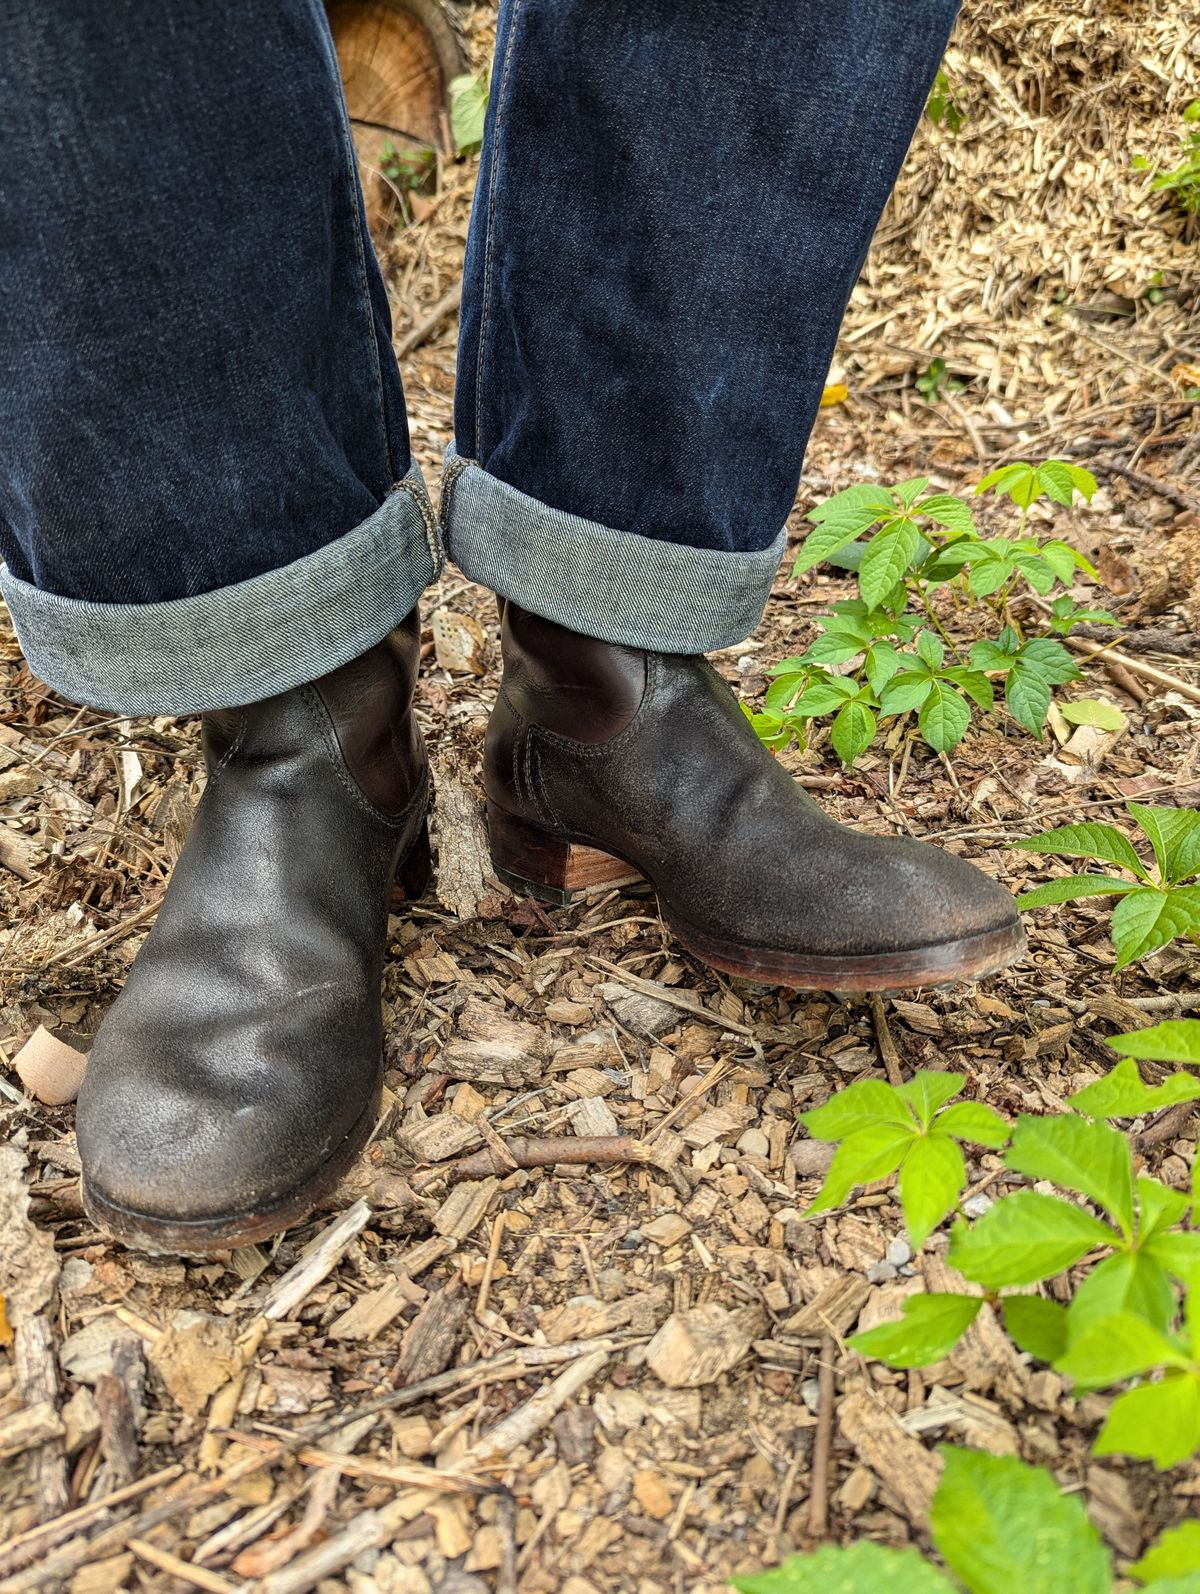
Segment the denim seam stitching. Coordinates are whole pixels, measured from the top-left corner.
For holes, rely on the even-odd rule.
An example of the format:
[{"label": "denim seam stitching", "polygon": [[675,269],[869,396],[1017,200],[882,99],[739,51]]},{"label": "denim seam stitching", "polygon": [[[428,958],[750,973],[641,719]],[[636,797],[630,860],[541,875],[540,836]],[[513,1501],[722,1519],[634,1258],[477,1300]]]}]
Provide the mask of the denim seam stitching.
[{"label": "denim seam stitching", "polygon": [[415,503],[422,520],[427,547],[433,563],[432,581],[439,579],[446,567],[446,553],[437,518],[423,482],[415,482],[405,477],[395,482],[393,490],[407,493]]},{"label": "denim seam stitching", "polygon": [[344,178],[348,184],[353,210],[353,231],[358,269],[358,287],[360,303],[364,315],[370,357],[374,371],[377,402],[377,416],[388,479],[394,480],[397,476],[387,421],[379,343],[376,332],[369,288],[367,264],[363,235],[363,217],[358,188],[357,161],[336,55],[328,63],[332,48],[326,50],[327,63],[332,65],[337,85],[338,111],[337,117],[338,137],[342,155]]},{"label": "denim seam stitching", "polygon": [[523,0],[515,1],[496,110],[496,118],[493,130],[485,244],[479,347],[476,364],[475,423],[474,452],[482,457],[482,409],[483,373],[490,307],[495,212],[501,149],[501,138],[510,72],[514,51],[518,20]]}]

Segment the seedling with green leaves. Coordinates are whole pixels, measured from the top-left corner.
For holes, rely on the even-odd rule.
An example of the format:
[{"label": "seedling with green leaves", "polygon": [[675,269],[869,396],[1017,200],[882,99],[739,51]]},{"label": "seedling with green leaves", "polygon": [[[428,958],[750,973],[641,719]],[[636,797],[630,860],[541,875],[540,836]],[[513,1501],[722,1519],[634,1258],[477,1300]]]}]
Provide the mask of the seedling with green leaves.
[{"label": "seedling with green leaves", "polygon": [[944,68],[939,68],[926,102],[926,115],[935,127],[944,127],[951,135],[956,137],[967,120],[966,114],[958,98],[957,91]]},{"label": "seedling with green leaves", "polygon": [[[811,1554],[791,1556],[777,1568],[730,1580],[738,1594],[878,1594],[886,1588],[902,1594],[1038,1594],[1110,1594],[1116,1585],[1110,1556],[1077,1494],[1063,1494],[1051,1473],[1014,1458],[943,1445],[943,1473],[930,1512],[930,1532],[946,1571],[912,1548],[896,1549],[864,1541],[845,1547],[823,1546]],[[1125,1574],[1144,1586],[1144,1594],[1200,1594],[1200,1523],[1187,1522],[1167,1531]]]},{"label": "seedling with green leaves", "polygon": [[[1110,1383],[1162,1368],[1179,1402],[1177,1422],[1139,1424],[1162,1397],[1133,1390],[1119,1399],[1120,1416],[1101,1438],[1105,1446],[1171,1465],[1200,1446],[1200,1234],[1186,1226],[1199,1192],[1189,1194],[1134,1171],[1129,1138],[1103,1119],[1138,1116],[1200,1097],[1200,1080],[1180,1074],[1148,1087],[1129,1056],[1108,1075],[1071,1097],[1072,1112],[1050,1116],[1020,1115],[1014,1128],[979,1102],[948,1105],[964,1084],[962,1075],[922,1073],[901,1087],[862,1080],[800,1118],[812,1134],[840,1142],[810,1213],[839,1205],[854,1187],[899,1173],[901,1205],[911,1241],[916,1249],[958,1204],[967,1177],[959,1140],[1000,1148],[1011,1171],[1058,1187],[1062,1194],[1026,1187],[1000,1197],[974,1222],[960,1214],[952,1228],[948,1260],[981,1294],[942,1292],[908,1296],[901,1319],[862,1332],[848,1341],[852,1348],[898,1368],[924,1367],[945,1358],[988,1301],[1000,1309],[1007,1332],[1020,1349],[1074,1378],[1084,1377],[1108,1324],[1115,1344],[1130,1341],[1129,1317],[1143,1325],[1140,1354],[1158,1357],[1141,1368],[1097,1380]],[[1084,1264],[1087,1270],[1067,1305],[1028,1291]],[[1189,1048],[1200,1058],[1200,1035],[1146,1040],[1146,1049]],[[1181,1303],[1179,1289],[1194,1282],[1194,1296]]]},{"label": "seedling with green leaves", "polygon": [[898,1173],[900,1198],[912,1244],[918,1248],[955,1206],[966,1183],[966,1165],[959,1143],[964,1141],[995,1148],[1005,1146],[1011,1132],[1003,1117],[979,1102],[951,1103],[966,1083],[962,1074],[921,1071],[900,1087],[875,1080],[860,1081],[831,1097],[824,1105],[800,1115],[800,1120],[814,1138],[839,1142],[825,1181],[808,1210],[810,1214],[840,1205],[853,1187]]},{"label": "seedling with green leaves", "polygon": [[1118,953],[1117,970],[1166,946],[1180,936],[1200,943],[1200,810],[1163,808],[1130,802],[1125,806],[1153,850],[1154,867],[1142,861],[1129,838],[1112,825],[1094,822],[1065,826],[1012,844],[1022,850],[1065,858],[1082,858],[1115,865],[1134,877],[1132,881],[1104,874],[1089,873],[1059,877],[1018,897],[1018,905],[1023,911],[1093,897],[1118,897],[1111,922],[1111,937]]},{"label": "seedling with green leaves", "polygon": [[463,74],[452,79],[449,85],[451,131],[459,158],[464,158],[478,152],[482,145],[490,91],[490,73],[483,72],[476,74]]},{"label": "seedling with green leaves", "polygon": [[[1181,136],[1179,152],[1181,157],[1178,165],[1155,176],[1150,186],[1155,190],[1169,193],[1188,215],[1200,214],[1200,99],[1188,104],[1183,114],[1185,129]],[[1155,170],[1152,161],[1141,155],[1133,157],[1132,166],[1138,170]]]},{"label": "seedling with green leaves", "polygon": [[[1002,681],[1005,707],[1021,727],[1040,737],[1054,688],[1080,678],[1074,659],[1058,639],[1083,621],[1112,622],[1105,610],[1079,606],[1067,590],[1052,600],[1045,636],[1024,637],[1009,610],[1021,586],[1044,598],[1058,584],[1069,588],[1079,571],[1096,576],[1089,562],[1066,542],[1023,534],[1029,506],[1044,496],[1061,503],[1091,496],[1096,482],[1085,470],[1060,460],[1034,466],[1013,464],[985,479],[987,484],[1012,498],[1023,514],[1017,538],[980,537],[969,504],[954,495],[929,491],[929,478],[919,477],[891,486],[856,484],[814,508],[808,516],[814,527],[798,552],[795,574],[825,560],[856,572],[860,595],[817,619],[822,631],[803,655],[784,660],[769,673],[774,677],[761,711],[748,713],[760,737],[774,749],[806,739],[812,721],[833,716],[833,748],[848,767],[872,744],[881,721],[914,712],[921,737],[938,754],[950,754],[968,731],[973,713],[994,708],[996,683]],[[932,593],[946,586],[959,606],[982,605],[1000,630],[962,651],[956,647],[934,607]]]}]

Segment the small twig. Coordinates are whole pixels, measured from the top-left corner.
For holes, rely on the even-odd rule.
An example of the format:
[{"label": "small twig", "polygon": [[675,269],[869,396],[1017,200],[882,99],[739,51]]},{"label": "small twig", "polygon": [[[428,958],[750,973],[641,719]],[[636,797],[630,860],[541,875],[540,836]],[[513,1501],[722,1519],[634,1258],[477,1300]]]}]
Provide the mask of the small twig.
[{"label": "small twig", "polygon": [[813,1538],[824,1539],[828,1528],[828,1479],[832,1442],[835,1394],[834,1385],[834,1362],[835,1346],[832,1334],[827,1332],[823,1337],[818,1364],[818,1422],[814,1442],[810,1484],[808,1531]]},{"label": "small twig", "polygon": [[[1122,795],[1080,803],[1068,803],[1033,811],[1011,820],[997,820],[937,833],[939,842],[992,832],[1024,828],[1033,823],[1062,818],[1066,815],[1122,807],[1128,799]],[[1199,778],[1163,784],[1138,793],[1136,799],[1143,802],[1154,796],[1176,794],[1200,784]]]},{"label": "small twig", "polygon": [[1158,1119],[1134,1138],[1135,1149],[1141,1152],[1170,1140],[1183,1132],[1198,1107],[1195,1101],[1178,1104],[1170,1108]]},{"label": "small twig", "polygon": [[678,991],[632,974],[627,970],[603,958],[593,957],[588,962],[613,974],[627,987],[677,1008],[729,1032],[754,1037],[753,1029],[709,1009],[693,994]]},{"label": "small twig", "polygon": [[[628,1136],[565,1137],[518,1137],[504,1143],[513,1167],[522,1168],[544,1167],[562,1163],[608,1166],[631,1162],[644,1163],[651,1160],[650,1148],[643,1142]],[[507,1174],[512,1166],[500,1160],[495,1152],[487,1148],[457,1161],[438,1171],[447,1173],[451,1179],[478,1179]]]},{"label": "small twig", "polygon": [[503,1208],[496,1216],[493,1221],[488,1253],[478,1292],[475,1310],[475,1318],[482,1322],[506,1224],[507,1210]]},{"label": "small twig", "polygon": [[890,1084],[895,1087],[903,1083],[902,1063],[889,1026],[882,996],[874,992],[869,999],[876,1039]]},{"label": "small twig", "polygon": [[394,347],[397,360],[405,359],[432,336],[446,318],[458,310],[461,301],[462,285],[460,281],[445,293],[435,304],[425,319],[413,327]]},{"label": "small twig", "polygon": [[1200,703],[1200,688],[1143,661],[1118,652],[1114,648],[1096,643],[1080,637],[1067,637],[1067,646],[1086,655],[1116,662],[1131,673],[1177,693],[1194,702]]},{"label": "small twig", "polygon": [[1200,499],[1182,489],[1160,479],[1114,462],[1092,458],[1093,469],[1123,477],[1144,490],[1152,492],[1168,500],[1181,509],[1200,512]]},{"label": "small twig", "polygon": [[195,1565],[142,1539],[131,1538],[128,1542],[128,1547],[138,1558],[178,1579],[215,1594],[234,1594],[243,1585],[234,1583],[207,1569]]}]

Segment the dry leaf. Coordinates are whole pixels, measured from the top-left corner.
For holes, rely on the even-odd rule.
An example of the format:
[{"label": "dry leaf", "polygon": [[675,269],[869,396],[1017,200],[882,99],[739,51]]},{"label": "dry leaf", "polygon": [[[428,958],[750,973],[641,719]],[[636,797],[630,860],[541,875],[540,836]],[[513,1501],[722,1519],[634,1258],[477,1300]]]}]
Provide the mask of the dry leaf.
[{"label": "dry leaf", "polygon": [[480,623],[469,615],[458,613],[443,607],[433,611],[431,619],[436,661],[439,667],[451,672],[481,675],[485,673],[484,651],[485,639]]},{"label": "dry leaf", "polygon": [[23,1176],[27,1161],[25,1154],[10,1144],[0,1144],[0,1277],[6,1280],[6,1312],[15,1325],[24,1317],[30,1317],[43,1309],[50,1300],[57,1282],[60,1266],[51,1236],[35,1227],[28,1217],[29,1193]]}]

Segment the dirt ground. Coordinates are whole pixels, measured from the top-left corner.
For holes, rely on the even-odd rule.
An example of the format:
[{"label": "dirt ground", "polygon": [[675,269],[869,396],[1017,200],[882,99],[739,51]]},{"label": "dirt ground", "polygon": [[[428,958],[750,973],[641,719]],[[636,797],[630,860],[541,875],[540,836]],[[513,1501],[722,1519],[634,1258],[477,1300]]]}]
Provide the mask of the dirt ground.
[{"label": "dirt ground", "polygon": [[[140,1256],[107,1241],[81,1214],[71,1110],[29,1095],[11,1063],[39,1024],[86,1050],[150,923],[203,783],[195,721],[117,721],[64,702],[27,673],[6,618],[0,621],[0,1121],[4,1142],[0,1269],[47,1281],[45,1296],[0,1357],[0,1423],[38,1404],[46,1427],[0,1470],[0,1590],[69,1586],[77,1594],[123,1588],[472,1594],[719,1594],[727,1578],[825,1538],[924,1544],[939,1441],[974,1444],[1053,1467],[1123,1559],[1200,1506],[1200,1463],[1169,1472],[1088,1454],[1106,1406],[1015,1354],[986,1310],[946,1363],[898,1374],[846,1351],[846,1336],[892,1315],[912,1289],[946,1287],[945,1236],[912,1258],[888,1183],[833,1214],[804,1218],[827,1161],[794,1118],[851,1081],[925,1068],[963,1071],[968,1093],[1006,1113],[1048,1110],[1112,1065],[1112,1033],[1200,1008],[1200,949],[1173,947],[1118,977],[1100,906],[1033,914],[1028,958],[983,987],[885,1000],[776,991],[713,975],[671,943],[648,891],[609,892],[563,911],[516,899],[487,874],[479,809],[478,758],[499,664],[493,600],[451,570],[428,596],[418,714],[436,761],[440,894],[392,916],[386,982],[386,1103],[368,1156],[325,1210],[274,1243],[200,1261]],[[821,802],[848,824],[937,840],[1016,889],[1057,871],[1006,843],[1082,815],[1119,820],[1125,799],[1200,804],[1200,420],[1168,373],[1194,351],[1194,301],[1181,280],[1165,305],[1133,304],[1093,367],[1086,403],[1018,405],[971,381],[952,407],[922,403],[911,384],[931,346],[911,348],[904,372],[859,367],[870,306],[854,309],[839,360],[852,396],[818,420],[791,529],[815,501],[855,480],[925,475],[954,492],[1006,458],[1068,456],[1097,469],[1102,485],[1090,509],[1054,512],[1055,529],[1098,559],[1127,665],[1087,664],[1087,690],[1124,708],[1129,729],[1082,752],[989,715],[944,765],[903,725],[847,775],[824,740],[784,761]],[[383,249],[401,343],[454,282],[473,172],[453,168],[432,211]],[[760,630],[715,661],[741,696],[756,703],[770,662],[803,649],[815,614],[850,588],[824,569],[793,579],[786,560]],[[432,481],[451,428],[453,318],[435,326],[404,361],[415,448]],[[1167,1183],[1187,1183],[1200,1114],[1185,1104],[1139,1133],[1138,1154]],[[971,1164],[972,1194],[997,1193],[1011,1176],[986,1152]],[[478,674],[448,651],[465,618],[479,627]]]}]

